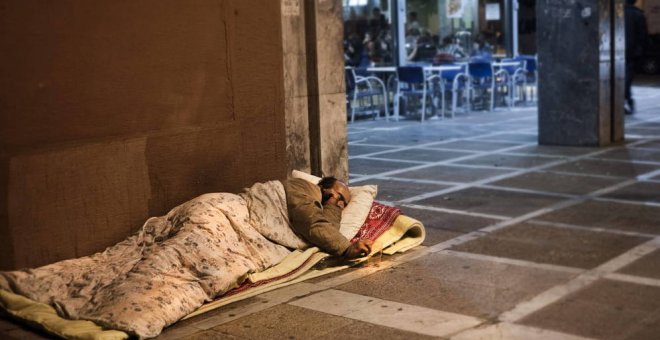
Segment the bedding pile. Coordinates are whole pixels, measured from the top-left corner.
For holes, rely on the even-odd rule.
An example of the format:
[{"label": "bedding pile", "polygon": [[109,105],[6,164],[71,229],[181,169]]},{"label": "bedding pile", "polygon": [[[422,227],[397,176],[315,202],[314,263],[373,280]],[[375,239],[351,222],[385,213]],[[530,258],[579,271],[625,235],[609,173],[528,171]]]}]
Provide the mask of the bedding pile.
[{"label": "bedding pile", "polygon": [[[171,324],[227,291],[238,286],[250,273],[259,272],[279,263],[291,252],[284,246],[306,244],[292,232],[288,222],[284,189],[279,180],[257,184],[241,195],[222,193],[205,194],[174,208],[166,216],[150,218],[137,234],[120,243],[92,256],[63,261],[34,269],[0,273],[0,288],[55,307],[59,314],[68,318],[89,320],[108,328],[122,330],[140,337],[152,337],[158,335],[166,325]],[[267,236],[259,232],[265,224],[269,226]],[[250,206],[255,210],[251,215]]]},{"label": "bedding pile", "polygon": [[[166,216],[150,218],[136,234],[100,253],[32,269],[0,273],[0,307],[15,317],[37,325],[52,333],[69,338],[102,338],[123,339],[130,335],[145,338],[157,336],[163,328],[177,321],[256,294],[344,268],[349,265],[318,268],[314,267],[329,255],[308,244],[294,233],[289,224],[284,188],[280,181],[256,184],[241,194],[217,193],[202,195],[171,210]],[[361,221],[349,237],[376,240],[373,252],[393,253],[406,250],[421,243],[424,238],[423,226],[416,220],[400,215],[398,210],[373,203],[374,187]]]}]

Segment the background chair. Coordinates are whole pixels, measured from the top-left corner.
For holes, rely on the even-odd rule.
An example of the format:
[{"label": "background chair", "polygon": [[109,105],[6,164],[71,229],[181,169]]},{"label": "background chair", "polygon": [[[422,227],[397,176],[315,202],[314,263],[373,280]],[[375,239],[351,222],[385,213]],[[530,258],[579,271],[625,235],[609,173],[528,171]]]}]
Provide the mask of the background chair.
[{"label": "background chair", "polygon": [[[395,98],[395,106],[398,110],[402,96],[417,96],[421,97],[421,122],[424,122],[425,118],[427,105],[426,104],[427,99],[433,99],[428,94],[430,91],[432,81],[439,79],[437,75],[426,76],[423,66],[403,66],[397,68],[397,75],[398,81],[397,86],[397,90]],[[433,105],[433,100],[431,100],[431,105]]]},{"label": "background chair", "polygon": [[[469,62],[467,67],[469,79],[468,92],[468,110],[470,110],[475,99],[485,100],[485,96],[483,94],[488,93],[490,94],[489,107],[489,111],[493,111],[494,107],[495,83],[495,79],[492,64],[491,62],[480,59],[474,59]],[[480,92],[481,96],[476,96],[477,92]]]},{"label": "background chair", "polygon": [[459,91],[462,91],[464,102],[467,102],[467,97],[468,93],[467,88],[469,81],[469,77],[466,71],[466,64],[460,64],[446,63],[442,66],[452,66],[458,68],[456,69],[441,70],[439,74],[441,80],[440,84],[441,88],[442,117],[445,118],[446,106],[446,100],[445,96],[446,92],[451,92],[451,117],[454,118],[457,107]]},{"label": "background chair", "polygon": [[[501,65],[495,75],[496,86],[498,89],[505,88],[506,90],[508,105],[510,109],[515,104],[515,100],[518,98],[522,99],[524,90],[526,85],[526,80],[525,61],[520,59],[505,58],[501,60]],[[515,95],[517,94],[521,95],[518,97]]]},{"label": "background chair", "polygon": [[538,89],[537,83],[538,79],[537,66],[537,60],[536,56],[526,55],[520,55],[513,59],[524,61],[525,77],[525,89],[523,92],[525,101],[527,99],[529,90],[529,97],[531,101],[535,101],[538,97],[537,93]]},{"label": "background chair", "polygon": [[[351,118],[351,122],[354,122],[358,104],[358,99],[367,99],[369,104],[368,107],[372,109],[375,107],[374,102],[374,97],[382,96],[382,102],[384,115],[386,120],[389,121],[389,115],[387,93],[387,88],[381,79],[373,76],[359,76],[354,68],[346,66],[345,73],[347,104],[347,111],[350,111]],[[380,110],[378,107],[374,117],[375,118],[380,116]]]}]

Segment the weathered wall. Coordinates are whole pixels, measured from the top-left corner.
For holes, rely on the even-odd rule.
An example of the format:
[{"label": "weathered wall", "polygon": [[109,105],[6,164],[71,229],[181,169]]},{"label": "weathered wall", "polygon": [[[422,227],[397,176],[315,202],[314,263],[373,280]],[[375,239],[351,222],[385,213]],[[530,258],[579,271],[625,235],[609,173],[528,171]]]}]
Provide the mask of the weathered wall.
[{"label": "weathered wall", "polygon": [[311,172],[310,155],[310,140],[308,111],[307,66],[304,1],[300,0],[281,0],[282,6],[282,28],[284,79],[284,94],[287,143],[287,152],[289,163],[289,168],[307,172]]},{"label": "weathered wall", "polygon": [[348,180],[347,128],[346,121],[346,102],[344,80],[342,1],[338,0],[282,0],[282,28],[284,53],[285,105],[287,148],[290,169],[309,171],[317,175],[332,175],[343,180]]},{"label": "weathered wall", "polygon": [[347,118],[346,111],[346,100],[344,79],[343,32],[342,9],[342,0],[307,0],[305,4],[306,22],[307,60],[308,101],[310,129],[312,171],[317,175],[334,176],[344,181],[348,180]]},{"label": "weathered wall", "polygon": [[165,213],[179,203],[206,192],[235,191],[256,181],[286,177],[287,161],[284,110],[280,1],[210,1],[147,0],[137,1],[84,0],[52,1],[0,1],[0,169],[0,269],[35,266],[62,259],[90,254],[118,241],[139,228],[146,217]]}]

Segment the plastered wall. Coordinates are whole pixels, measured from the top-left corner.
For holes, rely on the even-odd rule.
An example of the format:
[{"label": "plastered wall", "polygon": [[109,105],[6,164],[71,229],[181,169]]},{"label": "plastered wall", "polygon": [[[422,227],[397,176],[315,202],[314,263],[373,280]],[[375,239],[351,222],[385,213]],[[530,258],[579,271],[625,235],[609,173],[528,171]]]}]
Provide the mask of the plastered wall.
[{"label": "plastered wall", "polygon": [[0,1],[0,171],[0,270],[36,266],[63,259],[91,254],[119,241],[138,229],[148,216],[162,215],[176,205],[205,192],[226,191],[235,192],[256,181],[285,178],[288,168],[284,112],[282,41],[279,1],[142,0],[138,1],[83,0],[55,1]]}]

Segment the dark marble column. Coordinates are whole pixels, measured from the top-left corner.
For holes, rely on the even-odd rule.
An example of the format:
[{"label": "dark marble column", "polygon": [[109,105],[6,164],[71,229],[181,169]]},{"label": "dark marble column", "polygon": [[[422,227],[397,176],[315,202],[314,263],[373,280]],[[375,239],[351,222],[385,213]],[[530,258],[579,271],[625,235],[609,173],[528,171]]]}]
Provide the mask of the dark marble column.
[{"label": "dark marble column", "polygon": [[623,138],[623,83],[624,78],[623,37],[623,0],[539,0],[537,4],[537,15],[539,110],[539,143],[557,145],[595,146],[621,142]]}]

